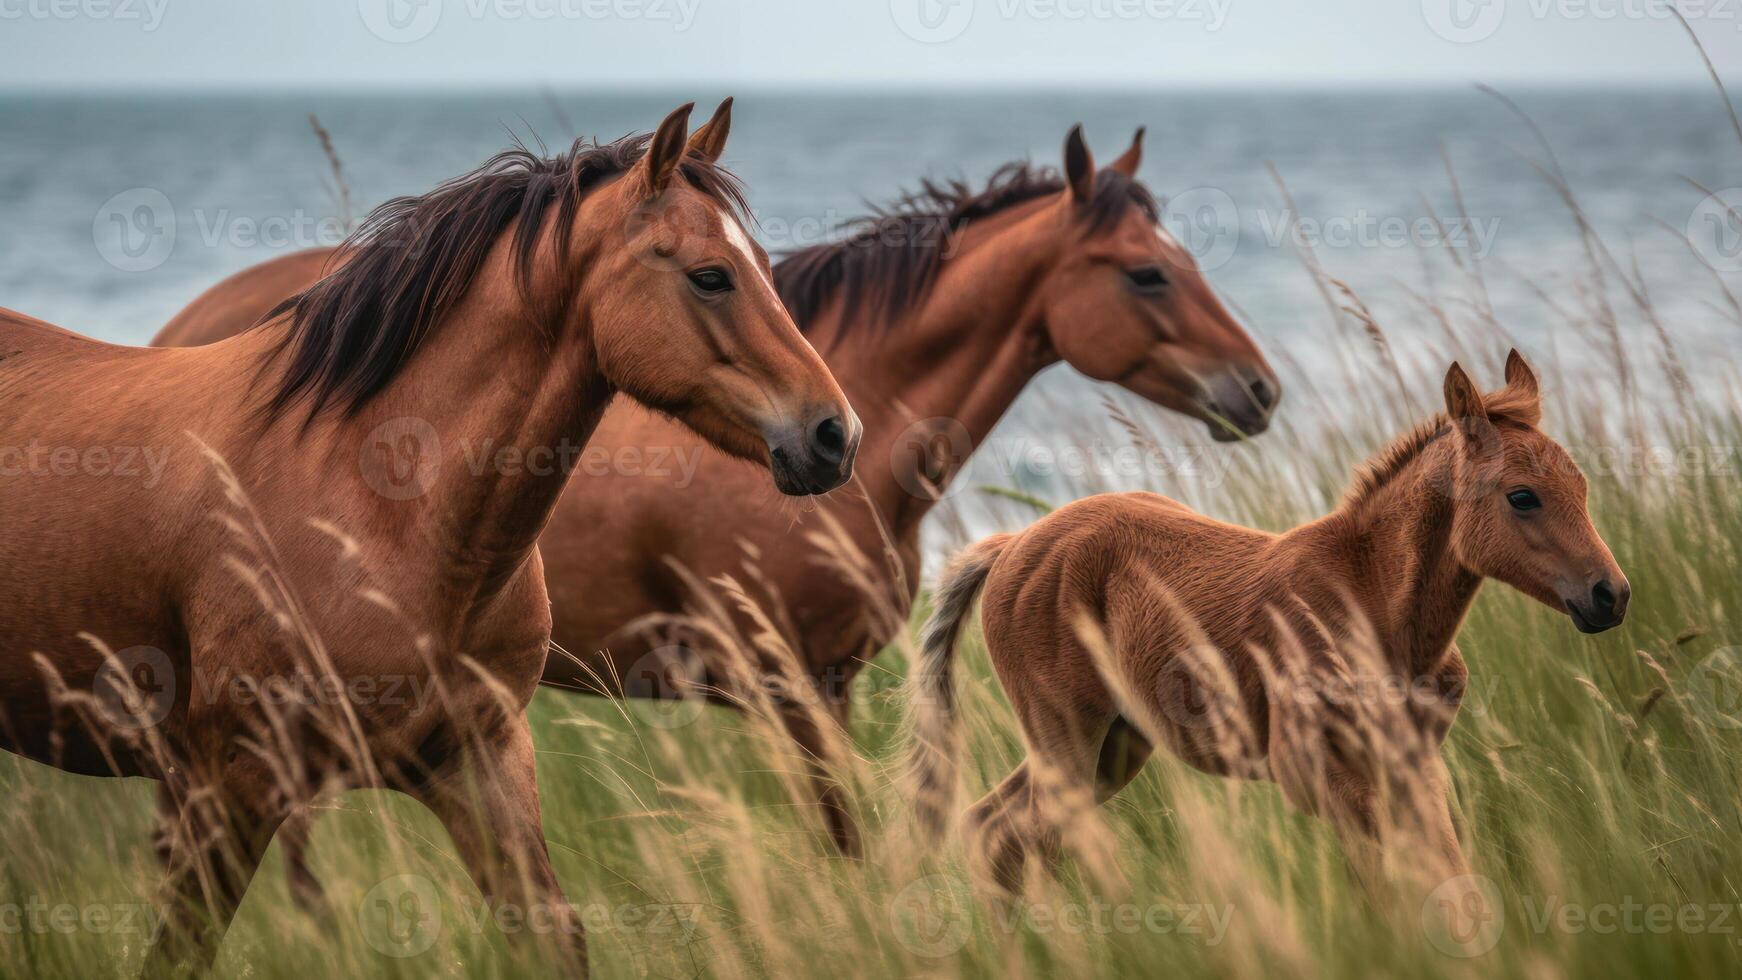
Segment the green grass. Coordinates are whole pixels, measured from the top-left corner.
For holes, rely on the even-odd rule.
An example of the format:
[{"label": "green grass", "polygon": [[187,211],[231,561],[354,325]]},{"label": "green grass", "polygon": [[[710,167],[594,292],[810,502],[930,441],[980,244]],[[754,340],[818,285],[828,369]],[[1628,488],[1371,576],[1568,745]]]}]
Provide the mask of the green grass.
[{"label": "green grass", "polygon": [[[1293,973],[1510,976],[1733,975],[1741,965],[1742,732],[1725,725],[1723,692],[1699,666],[1719,650],[1739,649],[1737,559],[1742,523],[1734,474],[1593,475],[1592,509],[1636,591],[1626,627],[1596,638],[1578,635],[1564,618],[1491,583],[1460,638],[1473,673],[1471,697],[1446,749],[1474,865],[1502,894],[1506,921],[1496,949],[1471,961],[1442,954],[1424,935],[1419,907],[1375,907],[1353,883],[1326,826],[1288,811],[1272,787],[1214,780],[1161,757],[1102,815],[1116,842],[1124,889],[1094,880],[1073,861],[1030,897],[1044,910],[1089,909],[1098,898],[1137,910],[1103,916],[1104,933],[1006,921],[1003,910],[971,893],[954,839],[929,853],[914,836],[893,762],[900,754],[902,644],[860,681],[854,796],[869,828],[867,861],[835,859],[788,788],[795,761],[754,715],[708,708],[689,724],[670,728],[662,709],[541,692],[533,706],[545,819],[559,874],[575,902],[618,917],[593,930],[593,960],[601,976],[784,975],[823,967],[836,976],[1065,974],[1087,976]],[[478,898],[434,818],[392,793],[352,793],[328,802],[314,839],[313,864],[330,892],[331,920],[307,918],[290,901],[276,847],[256,881],[219,958],[220,975],[517,975],[545,970],[490,927],[472,927]],[[9,804],[1,811],[0,908],[37,902],[93,910],[150,901],[150,785],[71,777],[6,756],[0,775]],[[145,935],[1,921],[0,974],[22,976],[108,976],[138,965]],[[961,672],[970,792],[979,793],[1013,767],[1021,748],[975,635],[966,644]],[[442,926],[429,950],[401,959],[379,953],[359,916],[377,883],[409,873],[430,881]],[[1224,499],[1226,515],[1281,528],[1314,508],[1266,493],[1258,481]],[[1230,916],[1220,938],[1116,919],[1196,907]],[[1242,449],[1233,484],[1276,466],[1291,440]],[[1701,429],[1706,444],[1742,444],[1735,419]],[[1542,917],[1569,907],[1598,916],[1586,929]],[[1303,488],[1319,480],[1309,470],[1333,465],[1296,458],[1295,478]],[[1637,931],[1601,918],[1637,905]],[[1706,928],[1690,929],[1687,908],[1700,908]]]}]

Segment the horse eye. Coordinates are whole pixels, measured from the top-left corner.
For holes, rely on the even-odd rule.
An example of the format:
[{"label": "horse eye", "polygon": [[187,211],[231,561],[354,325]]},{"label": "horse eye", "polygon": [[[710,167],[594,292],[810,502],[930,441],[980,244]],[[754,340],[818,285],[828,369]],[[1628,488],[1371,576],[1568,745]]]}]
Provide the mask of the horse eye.
[{"label": "horse eye", "polygon": [[1531,490],[1521,488],[1507,493],[1507,499],[1510,505],[1517,511],[1523,512],[1539,509],[1542,505],[1540,498]]},{"label": "horse eye", "polygon": [[1147,266],[1128,270],[1126,274],[1128,279],[1134,287],[1142,291],[1155,291],[1167,286],[1168,280],[1164,272],[1158,266]]},{"label": "horse eye", "polygon": [[695,271],[688,274],[689,281],[699,290],[708,294],[717,294],[729,291],[734,287],[731,278],[724,270],[717,268],[708,268]]}]

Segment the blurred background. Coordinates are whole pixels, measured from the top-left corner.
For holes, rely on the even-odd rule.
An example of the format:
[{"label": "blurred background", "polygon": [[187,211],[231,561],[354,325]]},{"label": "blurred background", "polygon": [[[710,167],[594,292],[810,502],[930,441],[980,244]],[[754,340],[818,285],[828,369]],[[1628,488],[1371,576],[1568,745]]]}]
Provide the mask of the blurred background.
[{"label": "blurred background", "polygon": [[[923,177],[983,178],[1011,159],[1057,165],[1066,129],[1080,120],[1104,161],[1124,148],[1137,125],[1150,127],[1142,177],[1167,203],[1166,220],[1276,361],[1288,391],[1328,370],[1337,335],[1359,327],[1310,267],[1345,285],[1389,331],[1401,361],[1438,363],[1458,316],[1481,304],[1537,357],[1560,366],[1610,360],[1607,346],[1565,326],[1568,311],[1589,303],[1594,264],[1648,289],[1656,318],[1617,314],[1624,335],[1670,332],[1696,382],[1728,388],[1737,321],[1725,293],[1742,268],[1737,132],[1688,32],[1697,33],[1720,72],[1742,67],[1742,3],[1683,4],[1686,26],[1659,0],[1320,0],[857,0],[324,0],[292,4],[229,0],[0,0],[0,295],[8,306],[111,342],[144,343],[175,312],[217,279],[277,254],[337,242],[368,207],[468,170],[515,139],[552,146],[650,129],[676,103],[740,97],[728,163],[749,182],[761,240],[775,253],[814,244]],[[1101,412],[1100,395],[1065,368],[1045,374],[999,432],[1004,439]],[[309,116],[326,128],[343,174],[336,179]],[[1109,475],[1109,486],[1147,486],[1153,474]]]}]

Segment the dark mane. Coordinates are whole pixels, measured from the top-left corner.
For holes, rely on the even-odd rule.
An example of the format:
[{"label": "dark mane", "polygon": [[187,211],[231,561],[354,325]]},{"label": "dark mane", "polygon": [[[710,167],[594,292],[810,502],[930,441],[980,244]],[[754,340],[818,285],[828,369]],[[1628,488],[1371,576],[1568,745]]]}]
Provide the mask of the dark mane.
[{"label": "dark mane", "polygon": [[[1359,468],[1355,479],[1345,497],[1345,506],[1353,506],[1370,498],[1393,480],[1427,449],[1451,431],[1450,419],[1442,412],[1422,422],[1408,433],[1394,440]],[[1534,426],[1538,420],[1540,408],[1535,398],[1522,395],[1509,388],[1484,395],[1484,404],[1489,421],[1500,427],[1526,428]]]},{"label": "dark mane", "polygon": [[[289,360],[266,412],[272,417],[307,399],[310,419],[332,406],[350,416],[389,385],[411,359],[432,328],[465,295],[498,238],[513,225],[516,274],[520,290],[530,290],[535,247],[553,210],[557,220],[557,261],[567,264],[573,223],[583,198],[608,179],[626,172],[645,155],[651,137],[642,134],[599,146],[579,140],[567,151],[547,158],[520,146],[502,152],[471,173],[449,180],[422,196],[395,198],[374,209],[340,248],[348,254],[343,267],[273,310],[265,319],[291,314],[291,325],[280,349]],[[680,168],[688,184],[741,214],[747,212],[740,183],[728,172],[691,155]]]},{"label": "dark mane", "polygon": [[[937,277],[953,234],[972,222],[1044,196],[1063,192],[1066,184],[1056,170],[1014,162],[998,169],[978,193],[962,180],[921,182],[919,189],[853,223],[851,232],[842,240],[793,252],[775,267],[775,286],[801,330],[808,331],[827,304],[838,296],[850,314],[842,329],[859,320],[887,324],[924,298]],[[1152,220],[1159,220],[1159,205],[1144,185],[1110,169],[1097,175],[1095,194],[1082,216],[1089,232],[1097,232],[1111,225],[1135,206]]]}]

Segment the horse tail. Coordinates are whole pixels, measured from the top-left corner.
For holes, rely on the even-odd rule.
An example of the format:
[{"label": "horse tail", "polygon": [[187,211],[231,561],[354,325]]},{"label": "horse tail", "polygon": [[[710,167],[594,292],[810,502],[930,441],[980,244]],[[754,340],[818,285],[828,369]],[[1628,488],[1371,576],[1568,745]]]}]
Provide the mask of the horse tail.
[{"label": "horse tail", "polygon": [[935,609],[922,630],[920,660],[910,680],[909,723],[911,734],[909,764],[918,821],[930,840],[936,840],[946,827],[955,794],[959,745],[951,670],[956,645],[963,625],[996,560],[1014,536],[1003,533],[986,539],[960,553],[944,571],[934,597]]}]

